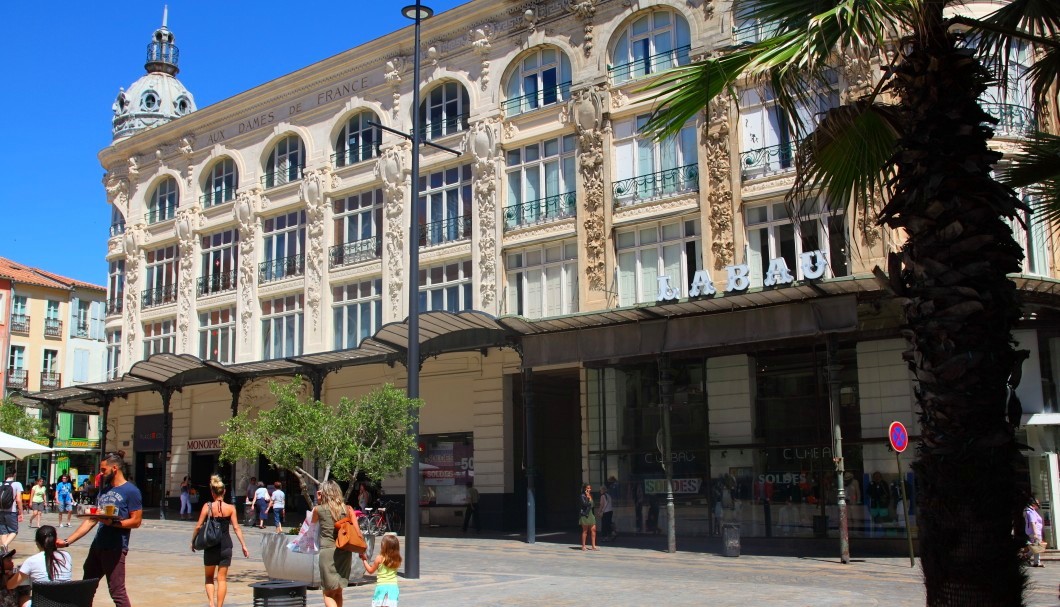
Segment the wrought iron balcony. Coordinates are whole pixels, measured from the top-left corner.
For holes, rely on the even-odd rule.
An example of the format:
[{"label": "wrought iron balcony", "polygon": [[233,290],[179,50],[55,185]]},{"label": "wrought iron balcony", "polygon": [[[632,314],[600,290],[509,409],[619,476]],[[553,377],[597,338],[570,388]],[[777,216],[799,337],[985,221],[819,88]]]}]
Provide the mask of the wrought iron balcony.
[{"label": "wrought iron balcony", "polygon": [[439,120],[431,120],[429,117],[424,120],[423,128],[424,138],[427,140],[437,139],[442,137],[467,130],[469,113],[462,113],[455,115],[451,115]]},{"label": "wrought iron balcony", "polygon": [[644,175],[638,176],[613,183],[613,199],[616,207],[636,204],[650,200],[668,197],[687,192],[699,190],[699,172],[697,163]]},{"label": "wrought iron balcony", "polygon": [[1019,105],[995,103],[980,103],[981,107],[987,114],[1000,121],[993,127],[996,134],[1015,136],[1025,136],[1037,129],[1037,121],[1033,109]]},{"label": "wrought iron balcony", "polygon": [[143,290],[141,304],[143,308],[147,308],[174,303],[176,302],[177,288],[176,284],[170,284],[151,289]]},{"label": "wrought iron balcony", "polygon": [[24,390],[28,387],[28,374],[27,370],[20,368],[9,368],[7,371],[7,379],[6,384],[8,389],[16,390],[14,389]]},{"label": "wrought iron balcony", "polygon": [[298,181],[302,177],[304,166],[300,165],[293,165],[286,168],[267,172],[261,176],[260,181],[263,187],[267,189]]},{"label": "wrought iron balcony", "polygon": [[176,205],[171,206],[165,206],[149,210],[145,215],[145,220],[149,225],[173,219],[175,217]]},{"label": "wrought iron balcony", "polygon": [[63,323],[61,320],[53,318],[45,318],[44,325],[44,333],[45,337],[62,338],[62,327]]},{"label": "wrought iron balcony", "polygon": [[787,142],[776,145],[742,152],[740,161],[742,178],[744,180],[787,172],[794,170],[794,160],[797,149],[797,142]]},{"label": "wrought iron balcony", "polygon": [[778,27],[772,23],[754,23],[737,29],[734,27],[732,33],[734,42],[738,45],[753,44],[774,37]]},{"label": "wrought iron balcony", "polygon": [[110,225],[110,236],[112,237],[120,235],[125,233],[126,227],[125,222],[118,222]]},{"label": "wrought iron balcony", "polygon": [[335,167],[343,167],[364,161],[379,156],[379,147],[377,143],[373,142],[368,142],[358,147],[347,147],[331,155],[332,165]]},{"label": "wrought iron balcony", "polygon": [[201,277],[197,279],[197,293],[200,297],[224,292],[234,290],[237,285],[237,280],[238,270],[234,269],[229,271],[216,273],[206,276]]},{"label": "wrought iron balcony", "polygon": [[300,254],[284,258],[263,262],[259,264],[259,283],[265,283],[290,277],[301,276],[304,272],[304,255]]},{"label": "wrought iron balcony", "polygon": [[40,390],[43,391],[58,390],[61,386],[61,373],[44,371],[46,372],[41,372],[40,379]]},{"label": "wrought iron balcony", "polygon": [[555,221],[574,216],[576,212],[576,195],[573,191],[565,194],[555,195],[516,205],[509,206],[504,209],[504,227],[505,231],[521,227]]},{"label": "wrought iron balcony", "polygon": [[123,293],[119,292],[115,297],[108,300],[106,304],[106,315],[116,315],[122,313],[124,306],[123,299],[124,301]]},{"label": "wrought iron balcony", "polygon": [[376,236],[340,245],[331,247],[329,251],[329,268],[335,268],[376,259],[381,256],[381,240]]},{"label": "wrought iron balcony", "polygon": [[16,333],[28,334],[30,331],[30,316],[22,314],[12,314],[10,318],[10,328],[11,332]]},{"label": "wrought iron balcony", "polygon": [[690,45],[685,45],[672,50],[659,53],[623,64],[608,67],[608,73],[613,83],[618,84],[634,79],[653,74],[682,65],[687,65],[690,61]]},{"label": "wrought iron balcony", "polygon": [[569,99],[571,82],[567,81],[563,83],[524,95],[505,100],[503,105],[503,109],[506,116],[510,117]]},{"label": "wrought iron balcony", "polygon": [[86,321],[78,321],[76,325],[73,327],[72,336],[80,338],[88,338],[90,329],[89,328],[89,323]]},{"label": "wrought iron balcony", "polygon": [[200,203],[204,208],[208,208],[232,201],[235,197],[235,188],[224,186],[206,190],[200,197]]},{"label": "wrought iron balcony", "polygon": [[470,216],[459,216],[452,218],[428,223],[420,225],[419,246],[424,247],[469,239],[471,234],[472,221]]}]

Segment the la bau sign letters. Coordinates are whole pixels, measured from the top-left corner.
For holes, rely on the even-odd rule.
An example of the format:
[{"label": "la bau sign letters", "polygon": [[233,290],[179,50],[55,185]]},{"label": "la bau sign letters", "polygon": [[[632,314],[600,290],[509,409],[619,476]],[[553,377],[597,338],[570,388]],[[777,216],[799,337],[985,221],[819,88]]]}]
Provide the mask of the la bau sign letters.
[{"label": "la bau sign letters", "polygon": [[[828,266],[826,254],[820,249],[799,254],[799,268],[804,279],[809,280],[818,279],[824,276]],[[733,264],[725,267],[727,280],[724,292],[729,293],[745,291],[749,288],[751,283],[750,268],[748,264]],[[762,281],[764,286],[774,286],[793,283],[795,279],[783,257],[771,259]],[[717,293],[716,287],[706,270],[700,270],[694,273],[688,292],[689,297],[711,296]],[[659,275],[657,301],[675,301],[681,297],[681,288],[672,286],[670,275]]]}]

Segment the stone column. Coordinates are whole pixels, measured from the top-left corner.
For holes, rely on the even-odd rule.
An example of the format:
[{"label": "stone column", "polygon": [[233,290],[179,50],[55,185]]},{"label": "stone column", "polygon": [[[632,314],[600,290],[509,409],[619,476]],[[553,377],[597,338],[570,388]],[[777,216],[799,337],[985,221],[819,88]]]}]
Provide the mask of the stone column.
[{"label": "stone column", "polygon": [[326,278],[327,248],[327,225],[331,215],[329,207],[330,198],[328,192],[338,183],[333,183],[337,178],[328,166],[305,171],[299,192],[300,198],[306,204],[307,234],[305,256],[305,295],[303,353],[321,352],[328,349],[324,329],[326,323],[322,321],[322,309],[325,300],[324,293],[328,288]]},{"label": "stone column", "polygon": [[258,315],[259,304],[257,299],[258,265],[258,258],[256,254],[258,231],[257,211],[260,204],[260,191],[256,189],[250,191],[242,191],[238,193],[233,208],[234,215],[239,224],[239,236],[238,251],[239,255],[238,282],[238,292],[236,308],[238,320],[235,361],[244,362],[260,359],[261,350],[256,338],[257,334],[255,319]]},{"label": "stone column", "polygon": [[497,174],[498,148],[492,120],[488,119],[474,123],[464,137],[463,150],[472,155],[473,226],[472,231],[476,236],[472,250],[472,264],[475,272],[474,283],[478,288],[474,290],[472,308],[494,315],[499,315],[497,262],[500,257],[497,212]]},{"label": "stone column", "polygon": [[564,111],[564,118],[575,125],[578,138],[578,166],[580,178],[578,196],[582,208],[579,214],[579,237],[584,247],[584,254],[578,263],[586,279],[579,281],[579,310],[599,309],[606,306],[607,272],[606,254],[607,244],[605,213],[605,189],[603,143],[605,124],[603,113],[606,106],[605,94],[600,88],[596,87],[574,92]]},{"label": "stone column", "polygon": [[[404,212],[413,206],[406,203],[410,171],[408,161],[412,142],[403,142],[383,151],[376,162],[375,171],[376,177],[383,183],[384,203],[383,224],[381,228],[383,241],[382,254],[382,289],[386,303],[383,307],[383,324],[405,319],[407,296],[406,286],[407,277],[403,274],[406,263],[409,217]],[[414,239],[408,246],[418,246],[418,239]],[[411,277],[412,285],[408,288],[415,288],[416,277]]]},{"label": "stone column", "polygon": [[140,274],[144,263],[141,248],[145,226],[141,223],[127,227],[124,239],[124,245],[126,257],[125,264],[123,339],[121,365],[121,373],[127,372],[134,362],[139,361],[142,357],[142,343],[140,313],[142,282]]},{"label": "stone column", "polygon": [[199,273],[197,267],[201,257],[197,232],[201,217],[196,206],[180,211],[176,215],[175,228],[179,243],[179,270],[177,288],[177,310],[176,325],[177,335],[176,352],[180,354],[187,353],[196,354],[198,319],[193,305],[197,297],[195,278]]}]

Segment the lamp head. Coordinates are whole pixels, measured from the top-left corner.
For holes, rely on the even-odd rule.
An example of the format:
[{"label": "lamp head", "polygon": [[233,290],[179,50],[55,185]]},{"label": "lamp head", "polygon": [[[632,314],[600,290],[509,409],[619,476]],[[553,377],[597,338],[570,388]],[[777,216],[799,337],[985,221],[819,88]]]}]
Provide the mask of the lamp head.
[{"label": "lamp head", "polygon": [[428,7],[417,3],[417,4],[405,6],[400,10],[405,17],[415,21],[421,21],[429,18],[434,15],[434,11]]}]

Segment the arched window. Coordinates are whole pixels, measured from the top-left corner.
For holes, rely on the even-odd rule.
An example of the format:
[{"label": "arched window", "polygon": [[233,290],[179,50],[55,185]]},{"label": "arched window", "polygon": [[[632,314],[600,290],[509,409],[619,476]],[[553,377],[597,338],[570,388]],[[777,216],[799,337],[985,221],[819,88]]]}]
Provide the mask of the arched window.
[{"label": "arched window", "polygon": [[622,30],[615,45],[609,72],[614,83],[620,83],[689,63],[690,41],[690,32],[688,24],[683,17],[671,11],[659,10],[643,14]]},{"label": "arched window", "polygon": [[457,82],[449,81],[435,87],[426,95],[420,106],[420,119],[424,127],[424,131],[426,139],[434,139],[466,130],[468,125],[469,97],[465,88]]},{"label": "arched window", "polygon": [[209,207],[233,200],[238,186],[238,171],[233,160],[229,158],[224,158],[213,165],[203,185],[203,194],[200,200],[204,208]]},{"label": "arched window", "polygon": [[147,224],[152,224],[173,218],[179,202],[179,195],[177,181],[171,177],[165,177],[152,192],[148,202]]},{"label": "arched window", "polygon": [[379,129],[368,123],[373,122],[378,123],[378,119],[373,112],[365,111],[352,116],[346,123],[340,131],[335,146],[336,152],[334,158],[336,168],[359,162],[378,156],[378,147],[380,142]]},{"label": "arched window", "polygon": [[265,166],[265,173],[262,177],[264,187],[269,188],[300,180],[304,166],[305,158],[301,139],[295,135],[288,135],[277,143],[272,149]]},{"label": "arched window", "polygon": [[506,116],[512,116],[562,101],[569,98],[571,79],[571,68],[569,60],[564,53],[552,48],[544,48],[524,57],[507,81],[504,109]]}]

